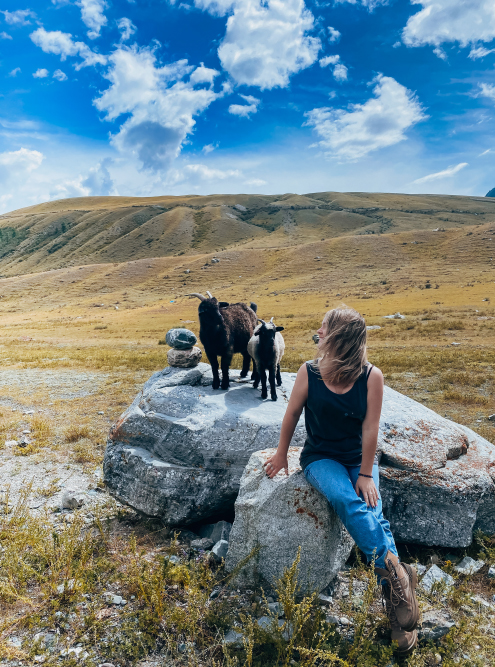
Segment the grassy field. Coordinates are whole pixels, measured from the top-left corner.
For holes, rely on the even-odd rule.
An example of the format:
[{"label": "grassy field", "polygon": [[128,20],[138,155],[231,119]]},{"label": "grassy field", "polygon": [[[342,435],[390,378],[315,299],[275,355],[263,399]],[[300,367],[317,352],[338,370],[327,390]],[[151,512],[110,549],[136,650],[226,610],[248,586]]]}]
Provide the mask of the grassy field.
[{"label": "grassy field", "polygon": [[[372,580],[364,608],[341,608],[361,630],[347,644],[323,627],[320,606],[313,600],[286,602],[288,614],[298,621],[297,647],[288,648],[279,630],[264,635],[251,625],[250,617],[267,613],[259,592],[232,594],[226,589],[214,602],[208,596],[224,575],[202,556],[190,559],[185,545],[175,544],[160,524],[145,521],[109,500],[88,529],[84,513],[68,524],[54,523],[52,513],[29,509],[55,496],[65,474],[98,475],[108,431],[151,373],[166,366],[167,347],[158,344],[170,327],[184,326],[198,333],[197,299],[187,298],[189,292],[209,290],[224,301],[257,301],[259,315],[285,327],[286,352],[281,369],[294,371],[315,353],[312,337],[328,309],[345,302],[364,314],[368,323],[382,328],[369,331],[369,359],[383,370],[387,384],[495,442],[494,402],[495,376],[495,203],[482,199],[322,193],[303,197],[220,197],[139,201],[110,198],[50,203],[2,217],[0,245],[13,242],[11,228],[22,238],[0,261],[0,336],[0,446],[29,429],[33,443],[2,458],[3,483],[0,514],[0,656],[14,664],[98,664],[104,659],[116,665],[183,664],[201,666],[316,664],[385,667],[391,658]],[[460,622],[440,647],[424,646],[406,663],[412,667],[433,665],[439,651],[444,665],[483,665],[494,648],[488,634],[480,629],[487,620],[468,597],[473,590],[488,594],[486,578],[477,575],[458,584],[446,603],[439,592],[422,600],[423,609],[448,605]],[[153,205],[168,208],[158,214],[177,217],[156,241],[145,246],[136,240],[147,222],[134,216]],[[49,252],[70,231],[68,223],[44,244],[39,240],[61,214],[71,217],[85,209],[77,232],[89,234],[85,247],[81,235]],[[222,649],[220,637],[235,622],[244,628],[246,643],[239,653]],[[44,647],[38,633],[53,632],[63,650],[82,649],[63,656]],[[119,610],[106,604],[101,594],[109,589],[127,598],[130,604]],[[122,224],[130,206],[133,223],[114,245],[107,230]],[[431,548],[418,554],[426,564],[433,555],[449,569],[446,555]],[[17,500],[6,498],[6,470]],[[494,548],[488,540],[485,560],[495,562]],[[358,565],[353,575],[368,585],[368,577]],[[192,211],[191,226],[183,226],[185,209]],[[173,553],[182,559],[176,566],[166,559]],[[384,319],[399,310],[406,319]],[[483,546],[478,542],[469,553],[476,556]],[[73,580],[70,590],[56,587]],[[148,657],[160,648],[162,658]],[[21,637],[19,647],[8,639]]]}]

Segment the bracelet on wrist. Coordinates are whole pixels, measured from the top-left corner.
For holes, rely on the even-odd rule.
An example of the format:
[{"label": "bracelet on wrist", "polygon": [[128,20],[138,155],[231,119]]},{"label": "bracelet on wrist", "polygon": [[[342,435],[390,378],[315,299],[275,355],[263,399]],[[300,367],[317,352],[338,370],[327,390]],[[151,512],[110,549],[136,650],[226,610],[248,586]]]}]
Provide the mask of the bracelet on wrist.
[{"label": "bracelet on wrist", "polygon": [[373,476],[372,475],[368,475],[361,473],[359,473],[358,476],[361,476],[367,478],[373,479]]}]

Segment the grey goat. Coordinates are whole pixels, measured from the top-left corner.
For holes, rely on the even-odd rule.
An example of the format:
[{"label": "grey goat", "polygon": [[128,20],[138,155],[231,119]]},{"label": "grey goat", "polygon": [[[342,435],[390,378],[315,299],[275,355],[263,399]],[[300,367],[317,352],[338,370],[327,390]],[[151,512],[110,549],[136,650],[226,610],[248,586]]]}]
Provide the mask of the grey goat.
[{"label": "grey goat", "polygon": [[284,340],[280,332],[284,330],[284,327],[274,325],[273,316],[268,324],[262,319],[255,329],[247,347],[249,353],[253,360],[255,369],[254,374],[254,388],[257,388],[261,378],[262,390],[261,399],[267,399],[267,387],[266,370],[268,370],[271,398],[273,401],[277,400],[275,381],[279,387],[282,383],[280,368],[280,363],[285,350],[285,345]]}]

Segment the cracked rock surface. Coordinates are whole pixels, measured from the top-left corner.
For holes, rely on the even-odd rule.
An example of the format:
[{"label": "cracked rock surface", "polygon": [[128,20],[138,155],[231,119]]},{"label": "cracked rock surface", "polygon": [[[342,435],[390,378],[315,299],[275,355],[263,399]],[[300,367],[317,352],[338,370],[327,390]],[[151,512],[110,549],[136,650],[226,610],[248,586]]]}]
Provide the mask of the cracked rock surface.
[{"label": "cracked rock surface", "polygon": [[[293,373],[282,373],[283,385],[277,389],[278,402],[260,400],[260,393],[248,382],[239,380],[239,371],[231,371],[231,385],[228,391],[212,390],[211,366],[202,362],[193,369],[167,368],[153,375],[110,432],[104,463],[105,480],[112,494],[121,501],[148,515],[160,517],[170,526],[186,525],[232,509],[238,493],[241,476],[250,457],[254,452],[277,446],[281,425],[295,377]],[[385,387],[378,443],[380,466],[380,487],[385,514],[398,541],[444,546],[461,547],[471,543],[474,530],[480,529],[489,534],[495,533],[495,446],[468,428],[452,422],[405,395]],[[305,437],[304,421],[301,417],[292,442],[294,447],[303,446]]]}]

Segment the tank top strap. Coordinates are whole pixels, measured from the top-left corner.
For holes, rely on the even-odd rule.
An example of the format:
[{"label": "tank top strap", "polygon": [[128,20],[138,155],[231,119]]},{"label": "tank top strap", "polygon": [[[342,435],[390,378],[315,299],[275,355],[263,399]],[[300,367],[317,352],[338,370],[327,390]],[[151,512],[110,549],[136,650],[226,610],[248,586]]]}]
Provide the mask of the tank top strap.
[{"label": "tank top strap", "polygon": [[374,365],[372,364],[370,364],[366,372],[366,382],[368,379],[370,374],[372,369],[373,369]]}]

